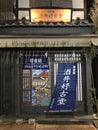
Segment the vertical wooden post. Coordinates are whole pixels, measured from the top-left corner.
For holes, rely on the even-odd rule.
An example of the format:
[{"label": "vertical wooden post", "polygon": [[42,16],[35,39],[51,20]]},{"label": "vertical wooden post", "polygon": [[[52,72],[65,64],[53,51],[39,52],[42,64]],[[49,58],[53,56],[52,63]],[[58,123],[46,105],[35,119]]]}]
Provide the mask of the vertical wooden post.
[{"label": "vertical wooden post", "polygon": [[16,115],[18,115],[20,114],[20,89],[19,76],[20,76],[19,73],[19,54],[18,56],[19,52],[15,52],[17,53],[16,54],[15,53],[16,57],[15,61],[16,59],[15,64],[15,105],[16,113],[15,111]]},{"label": "vertical wooden post", "polygon": [[[92,59],[90,54],[89,57],[87,53],[85,59],[86,57],[86,81],[87,95],[86,93],[87,97],[87,104],[86,109],[87,107],[87,112],[88,114],[92,114],[93,112],[93,106],[91,100],[91,95],[92,81],[91,77],[92,71]],[[89,49],[89,51],[90,51],[90,50]]]}]

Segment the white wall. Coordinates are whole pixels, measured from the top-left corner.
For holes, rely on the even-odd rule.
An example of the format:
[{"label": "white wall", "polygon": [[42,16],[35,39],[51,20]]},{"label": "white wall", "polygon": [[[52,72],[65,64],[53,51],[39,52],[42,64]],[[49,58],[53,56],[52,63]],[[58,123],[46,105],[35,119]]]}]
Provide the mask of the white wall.
[{"label": "white wall", "polygon": [[19,4],[19,6],[18,4],[19,8],[29,8],[29,0],[18,0]]},{"label": "white wall", "polygon": [[84,11],[73,11],[72,14],[72,19],[76,19],[78,16],[80,19],[84,19]]},{"label": "white wall", "polygon": [[72,0],[73,8],[79,8],[77,9],[82,8],[80,9],[84,8],[84,0]]},{"label": "white wall", "polygon": [[84,19],[84,11],[82,11],[80,10],[79,12],[79,8],[80,9],[84,9],[84,0],[72,0],[72,5],[73,9],[78,9],[78,10],[78,11],[74,11],[72,13],[72,19],[77,19],[75,18],[80,17],[80,19]]},{"label": "white wall", "polygon": [[[84,8],[84,0],[72,0],[73,8]],[[18,0],[19,4],[19,8],[29,8],[29,0]]]},{"label": "white wall", "polygon": [[[84,9],[84,0],[72,0],[72,5],[73,9]],[[84,19],[84,11],[73,11],[72,14],[72,19],[77,19],[75,18],[80,17],[80,19]],[[29,0],[18,0],[19,4],[19,6],[18,4],[19,8],[29,8],[30,2],[29,4]],[[19,11],[19,19],[20,19],[25,16],[29,18],[29,11],[26,11],[22,12],[24,11]]]},{"label": "white wall", "polygon": [[26,17],[26,19],[29,19],[29,11],[19,11],[18,16],[19,14],[19,19],[22,19],[22,17]]},{"label": "white wall", "polygon": [[[29,0],[18,0],[18,7],[21,8],[29,8]],[[25,18],[29,19],[29,10],[27,11],[20,11],[18,12],[19,18],[20,19],[23,17],[27,17]]]}]

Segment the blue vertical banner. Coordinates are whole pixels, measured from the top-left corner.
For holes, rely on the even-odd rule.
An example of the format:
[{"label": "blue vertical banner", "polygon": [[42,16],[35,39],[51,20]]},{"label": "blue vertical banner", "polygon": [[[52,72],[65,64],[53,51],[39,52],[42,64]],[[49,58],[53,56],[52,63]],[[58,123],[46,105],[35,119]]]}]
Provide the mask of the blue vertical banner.
[{"label": "blue vertical banner", "polygon": [[77,63],[59,63],[58,65],[58,69],[56,79],[56,84],[54,88],[54,90],[50,103],[48,107],[48,111],[65,111],[63,110],[68,111],[66,110],[70,111],[74,111],[75,110],[76,94],[77,77]]}]

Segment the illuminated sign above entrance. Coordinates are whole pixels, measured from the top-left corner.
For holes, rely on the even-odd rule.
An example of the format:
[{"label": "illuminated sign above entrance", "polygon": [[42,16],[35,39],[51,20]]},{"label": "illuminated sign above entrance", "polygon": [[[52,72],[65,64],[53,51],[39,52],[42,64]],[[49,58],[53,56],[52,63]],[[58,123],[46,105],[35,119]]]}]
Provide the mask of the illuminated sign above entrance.
[{"label": "illuminated sign above entrance", "polygon": [[71,9],[30,9],[31,18],[31,22],[62,22],[60,21],[67,22],[71,22]]}]

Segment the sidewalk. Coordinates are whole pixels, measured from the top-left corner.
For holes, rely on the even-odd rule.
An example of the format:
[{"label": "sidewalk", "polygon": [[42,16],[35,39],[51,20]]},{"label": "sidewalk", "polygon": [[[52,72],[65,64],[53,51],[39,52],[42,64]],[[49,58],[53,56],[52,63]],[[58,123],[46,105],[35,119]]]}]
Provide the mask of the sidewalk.
[{"label": "sidewalk", "polygon": [[[76,115],[72,117],[73,116],[66,117],[64,116],[63,118],[59,117],[53,117],[51,118],[44,115],[43,117],[43,115],[39,115],[35,120],[36,121],[32,123],[28,123],[29,119],[27,120],[21,119],[4,118],[3,117],[3,121],[0,117],[1,124],[0,122],[0,130],[98,130],[96,127],[97,125],[95,124],[98,124],[98,120],[96,116],[94,115],[78,115],[78,116]],[[15,121],[18,120],[18,123]],[[20,120],[20,123],[19,121]]]},{"label": "sidewalk", "polygon": [[34,124],[30,125],[26,123],[27,124],[4,124],[0,125],[0,130],[98,130],[91,124],[86,124],[84,125],[85,124],[78,125],[80,124],[76,125],[53,125],[49,124],[51,125],[43,124]]}]

